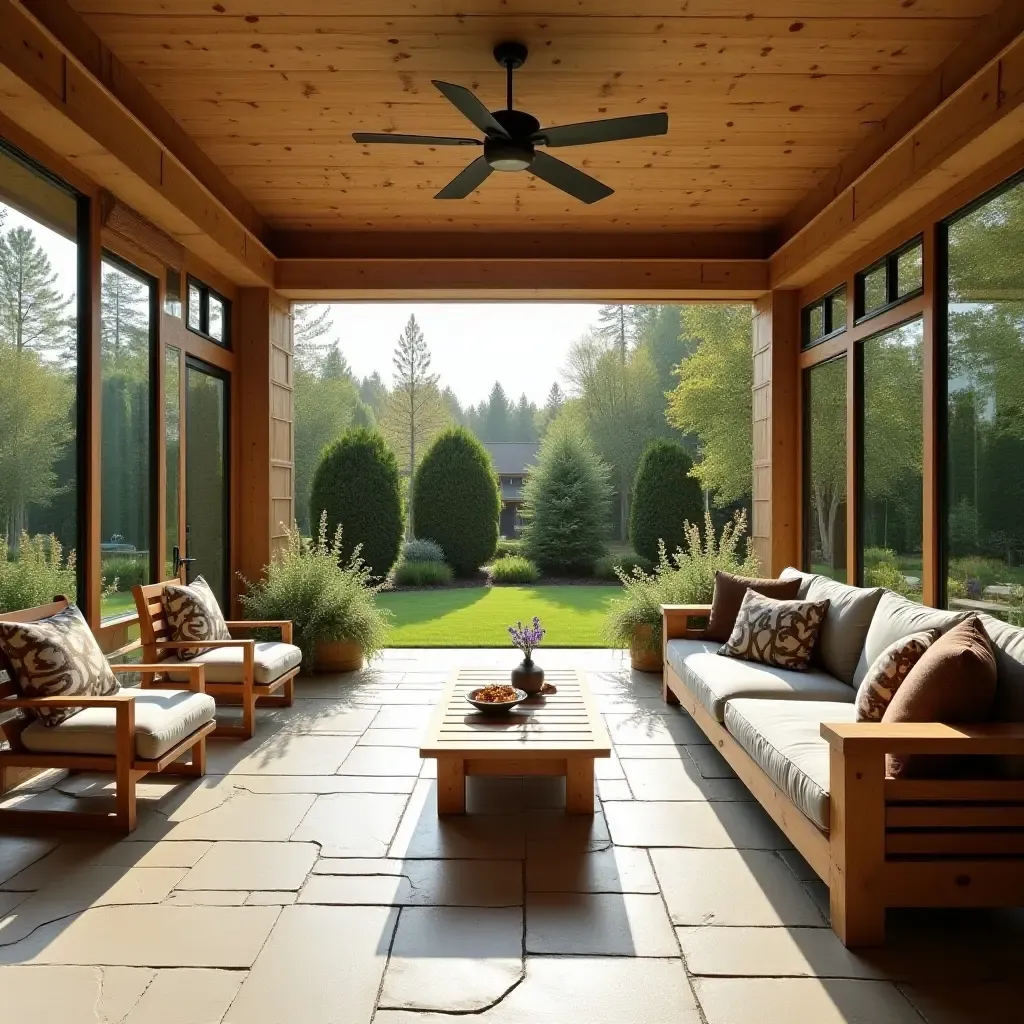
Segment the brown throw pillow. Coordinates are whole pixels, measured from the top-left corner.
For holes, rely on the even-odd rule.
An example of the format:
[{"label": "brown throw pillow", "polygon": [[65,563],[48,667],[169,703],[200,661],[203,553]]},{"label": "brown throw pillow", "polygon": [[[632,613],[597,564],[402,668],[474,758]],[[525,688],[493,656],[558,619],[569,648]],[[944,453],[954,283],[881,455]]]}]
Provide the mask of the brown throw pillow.
[{"label": "brown throw pillow", "polygon": [[718,570],[716,574],[711,610],[705,634],[707,639],[723,643],[729,641],[746,591],[750,589],[764,596],[780,600],[796,600],[802,582],[800,578],[784,579],[749,578]]},{"label": "brown throw pillow", "polygon": [[911,634],[896,641],[883,650],[871,665],[858,690],[856,700],[856,721],[881,721],[889,703],[912,669],[940,635],[938,630],[926,630]]},{"label": "brown throw pillow", "polygon": [[794,600],[775,600],[748,589],[743,599],[733,631],[727,643],[717,651],[720,655],[768,664],[788,670],[805,671],[809,668],[813,652],[829,605],[828,601],[813,603]]},{"label": "brown throw pillow", "polygon": [[[203,577],[199,576],[191,585],[169,585],[165,587],[162,597],[165,614],[175,641],[205,640],[230,640],[231,636],[215,596]],[[177,651],[180,660],[191,660],[207,652],[211,648],[196,648]]]},{"label": "brown throw pillow", "polygon": [[[990,640],[979,618],[974,614],[953,627],[932,644],[908,674],[883,715],[882,722],[939,722],[949,724],[980,722],[988,719],[994,703],[997,681],[996,661]],[[943,775],[960,760],[926,755],[887,755],[887,773],[893,777],[916,775]]]},{"label": "brown throw pillow", "polygon": [[[25,698],[68,696],[109,696],[118,692],[120,687],[83,616],[73,604],[65,610],[48,618],[33,622],[0,622],[0,646],[19,692]],[[38,718],[45,727],[54,727],[79,712],[81,708],[69,707],[34,711],[29,714]]]}]

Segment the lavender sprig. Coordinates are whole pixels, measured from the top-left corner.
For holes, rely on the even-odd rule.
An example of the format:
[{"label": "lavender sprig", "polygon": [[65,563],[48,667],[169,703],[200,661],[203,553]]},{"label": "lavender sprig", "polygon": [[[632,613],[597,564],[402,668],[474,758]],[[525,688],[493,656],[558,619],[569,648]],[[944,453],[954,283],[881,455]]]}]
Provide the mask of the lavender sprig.
[{"label": "lavender sprig", "polygon": [[542,627],[539,618],[535,616],[531,625],[524,627],[520,620],[515,626],[509,626],[508,631],[512,639],[512,645],[522,651],[526,660],[530,661],[533,650],[540,645],[546,632]]}]

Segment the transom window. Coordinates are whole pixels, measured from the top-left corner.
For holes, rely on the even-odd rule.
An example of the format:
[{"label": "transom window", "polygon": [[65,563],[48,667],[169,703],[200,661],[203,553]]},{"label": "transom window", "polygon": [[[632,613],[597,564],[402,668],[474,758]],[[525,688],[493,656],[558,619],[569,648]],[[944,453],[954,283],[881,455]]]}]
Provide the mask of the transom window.
[{"label": "transom window", "polygon": [[230,333],[229,328],[229,305],[226,299],[209,287],[191,276],[188,280],[187,299],[187,325],[190,330],[224,346],[229,346]]},{"label": "transom window", "polygon": [[844,331],[846,327],[847,306],[846,301],[846,289],[845,285],[834,290],[804,309],[802,315],[802,347],[808,348]]},{"label": "transom window", "polygon": [[855,321],[859,323],[921,293],[923,289],[923,252],[922,239],[918,237],[887,255],[855,276]]}]

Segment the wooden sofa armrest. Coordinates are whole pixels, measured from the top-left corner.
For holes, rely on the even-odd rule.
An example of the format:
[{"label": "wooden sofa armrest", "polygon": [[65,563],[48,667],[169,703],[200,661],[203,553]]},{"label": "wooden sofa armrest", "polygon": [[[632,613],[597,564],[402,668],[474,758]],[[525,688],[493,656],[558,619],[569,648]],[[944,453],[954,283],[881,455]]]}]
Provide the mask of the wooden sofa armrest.
[{"label": "wooden sofa armrest", "polygon": [[692,618],[709,618],[711,605],[674,605],[666,604],[661,606],[663,625],[663,637],[665,641],[690,636],[703,631],[692,629],[689,624]]},{"label": "wooden sofa armrest", "polygon": [[184,641],[155,641],[151,646],[160,651],[186,650],[193,648],[202,648],[241,647],[255,650],[255,641],[251,639],[231,639],[229,640],[206,640]]},{"label": "wooden sofa armrest", "polygon": [[939,723],[889,723],[860,722],[856,723],[821,723],[820,734],[836,752],[853,755],[887,753],[914,754],[1024,755],[1024,723],[994,723],[963,725],[951,725]]},{"label": "wooden sofa armrest", "polygon": [[262,628],[280,628],[282,643],[293,643],[293,624],[291,620],[237,620],[226,622],[228,629],[232,630],[236,629],[240,630]]},{"label": "wooden sofa armrest", "polygon": [[[205,665],[201,663],[187,663],[175,664],[175,670],[187,673],[190,678],[186,688],[192,692],[205,693]],[[115,675],[119,674],[138,673],[144,675],[151,675],[167,673],[168,663],[146,664],[124,663],[109,666]],[[172,684],[171,688],[179,688],[180,684]]]},{"label": "wooden sofa armrest", "polygon": [[130,704],[136,695],[127,690],[123,690],[118,693],[105,696],[70,696],[27,698],[0,698],[0,712],[18,709],[38,709],[72,707],[108,707],[117,710],[123,705]]}]

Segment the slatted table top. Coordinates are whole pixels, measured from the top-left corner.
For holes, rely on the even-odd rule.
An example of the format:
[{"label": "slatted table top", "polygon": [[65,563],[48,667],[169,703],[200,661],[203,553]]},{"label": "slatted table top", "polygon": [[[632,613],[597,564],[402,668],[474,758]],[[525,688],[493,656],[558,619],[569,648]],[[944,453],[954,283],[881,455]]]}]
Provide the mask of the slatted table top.
[{"label": "slatted table top", "polygon": [[488,715],[477,711],[464,699],[469,692],[483,686],[510,683],[510,672],[500,669],[467,669],[459,669],[447,684],[428,727],[420,751],[421,758],[465,754],[477,758],[553,758],[568,755],[598,758],[609,757],[611,749],[609,736],[582,671],[571,669],[546,670],[545,681],[557,687],[557,694],[529,698],[506,715]]}]

